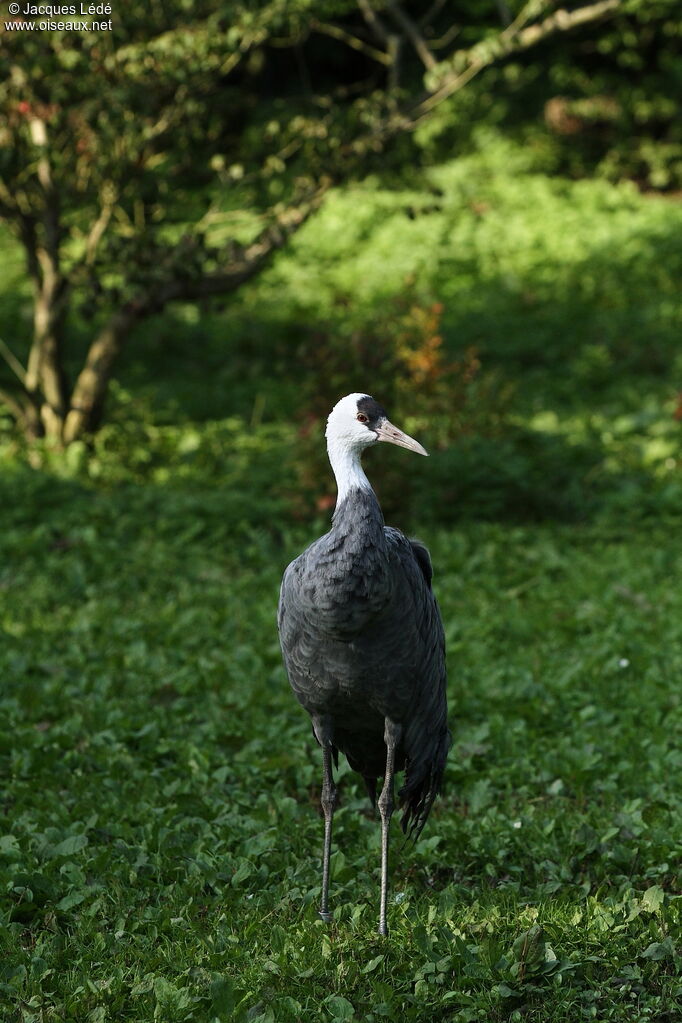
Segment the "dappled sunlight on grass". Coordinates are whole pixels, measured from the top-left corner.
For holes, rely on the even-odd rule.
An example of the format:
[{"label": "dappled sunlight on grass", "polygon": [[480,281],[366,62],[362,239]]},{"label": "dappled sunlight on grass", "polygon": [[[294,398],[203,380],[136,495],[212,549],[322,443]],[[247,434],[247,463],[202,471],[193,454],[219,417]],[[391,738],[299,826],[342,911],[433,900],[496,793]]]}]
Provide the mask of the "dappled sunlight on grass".
[{"label": "dappled sunlight on grass", "polygon": [[620,1012],[635,998],[655,1014],[680,1002],[673,934],[679,925],[680,761],[681,593],[669,582],[682,571],[679,543],[663,525],[638,535],[613,526],[556,528],[471,525],[427,533],[447,635],[453,739],[445,790],[416,848],[394,849],[389,939],[376,938],[379,827],[360,812],[367,803],[353,773],[342,769],[332,882],[334,922],[327,931],[316,919],[320,846],[319,757],[309,726],[285,684],[273,617],[281,569],[310,535],[236,530],[197,492],[164,482],[100,493],[35,473],[2,476],[10,501],[0,510],[0,601],[3,732],[0,751],[10,817],[0,847],[2,890],[0,1000],[16,996],[70,1019],[98,1012],[124,1019],[133,998],[138,1018],[317,1019],[320,1005],[329,1018],[507,1020],[518,1009],[526,1019],[629,1018]]},{"label": "dappled sunlight on grass", "polygon": [[[532,155],[494,140],[480,153],[426,173],[419,189],[390,189],[375,181],[335,194],[262,278],[223,311],[178,308],[131,338],[100,434],[60,452],[41,442],[28,449],[0,418],[0,767],[4,780],[0,837],[0,1004],[13,1021],[195,1020],[270,1023],[347,1019],[469,1023],[677,1020],[682,1012],[677,936],[680,927],[682,597],[681,593],[679,347],[682,206],[602,183],[552,180],[537,173]],[[432,457],[413,461],[402,451],[371,452],[366,463],[390,523],[418,533],[431,547],[446,634],[453,743],[444,790],[417,845],[393,849],[388,940],[377,938],[379,833],[355,774],[341,764],[332,864],[333,923],[327,928],[316,918],[321,845],[319,749],[286,683],[277,641],[275,611],[282,568],[327,525],[334,491],[323,451],[323,411],[339,394],[327,394],[323,345],[334,346],[334,386],[360,387],[399,396],[390,416],[425,443]],[[429,387],[399,388],[376,361],[373,379],[356,380],[364,352],[397,335],[414,364],[433,372]],[[437,374],[460,358],[467,384],[448,410]],[[23,294],[0,295],[0,337],[26,310]],[[84,324],[73,323],[75,347],[87,336]],[[420,328],[403,336],[400,315]]]}]

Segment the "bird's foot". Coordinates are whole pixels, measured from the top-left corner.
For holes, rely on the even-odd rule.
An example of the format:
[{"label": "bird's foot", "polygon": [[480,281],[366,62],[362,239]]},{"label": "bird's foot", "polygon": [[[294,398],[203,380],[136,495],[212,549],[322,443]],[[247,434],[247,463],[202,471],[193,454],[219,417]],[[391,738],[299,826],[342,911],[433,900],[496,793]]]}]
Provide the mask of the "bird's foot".
[{"label": "bird's foot", "polygon": [[318,916],[326,923],[332,923],[332,914],[328,910],[318,909]]}]

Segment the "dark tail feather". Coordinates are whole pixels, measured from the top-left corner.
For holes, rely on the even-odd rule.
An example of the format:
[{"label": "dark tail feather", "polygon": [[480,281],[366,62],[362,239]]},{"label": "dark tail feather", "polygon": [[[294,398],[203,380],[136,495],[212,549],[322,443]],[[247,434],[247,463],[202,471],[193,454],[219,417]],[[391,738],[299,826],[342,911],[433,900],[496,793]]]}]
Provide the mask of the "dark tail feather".
[{"label": "dark tail feather", "polygon": [[399,799],[403,812],[400,825],[408,840],[417,840],[425,824],[436,796],[440,789],[451,739],[449,731],[445,731],[433,756],[428,762],[408,761],[406,768],[406,781],[399,793]]},{"label": "dark tail feather", "polygon": [[377,781],[376,777],[364,776],[363,777],[370,800],[373,808],[376,809],[376,793]]}]

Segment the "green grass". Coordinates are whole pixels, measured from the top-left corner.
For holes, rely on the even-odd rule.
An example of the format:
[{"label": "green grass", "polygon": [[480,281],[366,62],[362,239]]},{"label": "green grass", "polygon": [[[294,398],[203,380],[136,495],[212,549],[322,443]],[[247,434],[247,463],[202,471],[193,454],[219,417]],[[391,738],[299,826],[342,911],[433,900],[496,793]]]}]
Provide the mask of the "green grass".
[{"label": "green grass", "polygon": [[[486,369],[497,369],[518,388],[514,408],[523,417],[551,409],[560,414],[625,414],[639,407],[644,389],[658,401],[675,393],[671,379],[682,367],[678,337],[682,320],[679,280],[682,269],[682,205],[679,200],[639,194],[631,182],[574,181],[548,176],[537,169],[537,155],[491,133],[481,133],[478,151],[433,168],[424,168],[412,190],[373,178],[331,193],[319,214],[308,223],[274,264],[226,310],[212,317],[193,307],[180,309],[130,353],[125,379],[138,385],[149,383],[144,354],[164,352],[166,360],[154,385],[163,388],[168,373],[172,395],[194,416],[222,414],[228,391],[231,408],[248,415],[258,394],[265,402],[265,414],[277,418],[292,407],[301,389],[296,357],[301,337],[324,326],[332,333],[329,343],[346,344],[351,330],[382,332],[396,316],[395,299],[405,295],[442,302],[445,345],[453,354],[475,344]],[[201,390],[192,375],[203,374],[207,358],[213,371]],[[381,390],[382,366],[372,366],[372,385]],[[227,337],[231,359],[225,359]]]},{"label": "green grass", "polygon": [[[37,445],[27,452],[0,419],[0,1021],[8,1023],[414,1021],[575,1023],[580,1020],[677,1023],[682,1013],[679,936],[682,811],[682,652],[680,423],[673,416],[680,377],[680,205],[598,182],[567,182],[540,174],[531,154],[490,137],[479,153],[424,173],[423,187],[410,191],[371,181],[334,195],[283,256],[226,311],[174,308],[131,338],[109,406],[109,421],[92,445],[76,444],[63,455]],[[279,580],[286,562],[326,526],[319,512],[331,486],[306,418],[310,392],[332,386],[298,359],[319,333],[344,354],[356,337],[378,338],[391,327],[399,294],[443,304],[443,343],[453,357],[473,344],[482,360],[481,377],[456,436],[446,436],[417,392],[390,413],[434,452],[415,466],[403,452],[377,451],[367,461],[393,523],[421,534],[431,547],[447,636],[453,744],[445,789],[418,844],[403,849],[396,823],[388,940],[377,937],[379,831],[353,774],[342,766],[335,830],[332,926],[315,918],[320,884],[320,754],[283,674],[274,623]],[[7,248],[9,273],[0,296],[0,334],[19,348],[29,312],[15,249]],[[378,365],[370,382],[349,375],[342,388],[390,389]],[[87,340],[87,324],[73,321],[73,352]]]},{"label": "green grass", "polygon": [[379,830],[352,773],[343,768],[335,835],[332,926],[315,919],[320,879],[319,758],[306,717],[289,692],[278,653],[274,616],[280,571],[310,535],[308,530],[280,538],[224,514],[210,486],[143,485],[106,493],[37,473],[4,471],[0,542],[2,836],[0,840],[0,1001],[3,1021],[56,1021],[401,1020],[672,1021],[680,1018],[682,993],[676,938],[680,923],[682,594],[678,523],[652,525],[641,533],[616,526],[524,527],[473,524],[428,534],[447,633],[453,742],[445,790],[417,847],[402,849],[395,826],[389,938],[376,936]]}]

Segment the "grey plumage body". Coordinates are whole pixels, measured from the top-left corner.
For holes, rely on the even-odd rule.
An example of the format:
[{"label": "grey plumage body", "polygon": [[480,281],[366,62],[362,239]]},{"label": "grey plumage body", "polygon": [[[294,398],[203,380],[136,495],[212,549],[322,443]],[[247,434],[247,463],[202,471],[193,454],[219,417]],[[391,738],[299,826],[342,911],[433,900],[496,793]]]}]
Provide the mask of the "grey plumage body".
[{"label": "grey plumage body", "polygon": [[374,804],[378,777],[384,778],[378,804],[382,825],[382,863],[380,933],[387,933],[386,917],[389,826],[393,807],[393,778],[396,770],[405,770],[405,782],[399,793],[403,830],[416,837],[423,828],[442,779],[450,740],[447,718],[444,633],[438,607],[431,587],[432,569],[427,548],[385,524],[379,503],[359,463],[363,448],[381,439],[426,454],[420,444],[390,424],[383,409],[368,395],[352,394],[338,402],[327,421],[328,450],[340,492],[330,531],[312,544],[286,568],[281,586],[278,621],[285,668],[296,697],[311,716],[315,736],[323,750],[322,804],[325,820],[321,916],[329,921],[328,896],[332,820],[336,794],[331,766],[343,752],[352,768],[362,775]]},{"label": "grey plumage body", "polygon": [[444,635],[438,607],[431,588],[431,562],[426,548],[385,524],[378,502],[372,490],[353,490],[336,510],[330,532],[316,541],[286,569],[281,588],[279,624],[284,661],[294,694],[313,719],[331,718],[334,751],[344,752],[352,768],[364,777],[371,795],[385,768],[384,724],[386,717],[404,727],[396,755],[396,770],[406,769],[406,782],[398,797],[404,806],[403,830],[421,831],[441,781],[448,748]]}]

